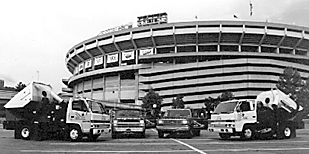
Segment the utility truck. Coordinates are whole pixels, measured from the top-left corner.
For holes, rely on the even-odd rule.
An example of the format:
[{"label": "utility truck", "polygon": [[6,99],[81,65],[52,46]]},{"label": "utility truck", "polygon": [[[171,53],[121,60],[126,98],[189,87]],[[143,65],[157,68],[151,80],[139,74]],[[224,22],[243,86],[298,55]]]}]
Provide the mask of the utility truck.
[{"label": "utility truck", "polygon": [[145,124],[146,124],[144,116],[142,111],[137,109],[116,109],[112,111],[111,118],[111,134],[113,139],[116,138],[118,138],[120,134],[129,135],[138,135],[142,138],[145,138],[145,131],[146,129]]},{"label": "utility truck", "polygon": [[252,100],[233,100],[222,102],[217,106],[211,116],[211,119],[208,130],[211,132],[219,133],[219,136],[223,139],[228,139],[232,136],[239,136],[243,139],[246,140],[258,138],[270,138],[275,137],[280,139],[287,138],[296,137],[296,130],[300,124],[295,119],[297,115],[303,108],[300,106],[287,95],[278,89],[266,91],[259,94],[256,99]]},{"label": "utility truck", "polygon": [[70,98],[69,102],[65,102],[58,96],[52,92],[52,88],[50,85],[38,82],[31,82],[30,84],[17,94],[4,106],[6,109],[6,120],[4,123],[4,128],[8,130],[14,130],[14,138],[18,139],[33,140],[43,140],[51,137],[68,139],[72,141],[80,141],[85,135],[90,140],[94,141],[103,133],[108,133],[110,130],[110,117],[104,110],[103,106],[100,102],[84,98]]}]

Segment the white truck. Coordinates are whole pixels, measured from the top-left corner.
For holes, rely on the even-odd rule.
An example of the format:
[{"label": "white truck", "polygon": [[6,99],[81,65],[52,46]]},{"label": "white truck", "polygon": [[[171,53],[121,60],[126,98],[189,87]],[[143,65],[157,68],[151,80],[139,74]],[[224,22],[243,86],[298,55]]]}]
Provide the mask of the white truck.
[{"label": "white truck", "polygon": [[272,90],[263,92],[258,95],[256,99],[252,100],[233,100],[222,102],[217,106],[212,114],[208,129],[211,132],[217,132],[222,139],[228,139],[232,136],[239,136],[245,140],[260,138],[269,138],[274,137],[282,139],[291,137],[296,136],[296,129],[299,125],[295,118],[302,109],[302,107],[300,106],[287,95],[280,90],[276,89],[277,90]]},{"label": "white truck", "polygon": [[52,92],[52,88],[50,85],[38,82],[32,82],[26,87],[12,98],[4,107],[6,108],[6,120],[4,123],[3,127],[8,130],[14,130],[14,138],[18,139],[33,140],[43,140],[51,137],[67,139],[74,141],[80,141],[85,135],[90,140],[95,141],[102,133],[106,133],[110,132],[110,117],[104,110],[103,106],[100,102],[84,98],[70,98],[69,102],[65,102],[58,96]]}]

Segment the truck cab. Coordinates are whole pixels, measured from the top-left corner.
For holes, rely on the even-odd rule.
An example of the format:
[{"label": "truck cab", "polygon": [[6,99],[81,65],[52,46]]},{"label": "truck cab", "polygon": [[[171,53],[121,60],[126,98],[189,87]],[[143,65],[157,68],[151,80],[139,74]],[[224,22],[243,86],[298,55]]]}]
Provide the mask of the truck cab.
[{"label": "truck cab", "polygon": [[69,138],[73,141],[77,140],[81,140],[82,136],[86,136],[91,140],[95,140],[103,133],[109,133],[110,131],[110,117],[106,111],[101,103],[97,101],[85,98],[73,98],[69,100],[66,117],[67,121],[66,122],[69,126],[68,130],[69,134]]},{"label": "truck cab", "polygon": [[145,131],[146,129],[145,122],[146,124],[145,119],[141,110],[135,109],[116,109],[112,111],[111,116],[111,130],[112,138],[118,138],[120,134],[131,135],[138,135],[143,138],[145,138]]},{"label": "truck cab", "polygon": [[190,138],[194,136],[199,136],[202,129],[207,129],[208,125],[207,123],[207,119],[205,111],[201,109],[168,109],[165,113],[162,118],[158,119],[156,128],[158,132],[158,136],[159,138],[163,138],[165,134],[183,134]]},{"label": "truck cab", "polygon": [[211,116],[211,120],[208,128],[210,132],[214,132],[219,133],[219,136],[223,139],[228,139],[232,136],[240,136],[241,139],[246,140],[258,138],[270,138],[274,137],[279,138],[290,138],[297,135],[296,134],[297,123],[294,119],[298,112],[302,110],[302,107],[300,106],[287,95],[277,89],[276,90],[266,91],[259,94],[256,99],[252,100],[233,100],[221,102],[215,109]]}]

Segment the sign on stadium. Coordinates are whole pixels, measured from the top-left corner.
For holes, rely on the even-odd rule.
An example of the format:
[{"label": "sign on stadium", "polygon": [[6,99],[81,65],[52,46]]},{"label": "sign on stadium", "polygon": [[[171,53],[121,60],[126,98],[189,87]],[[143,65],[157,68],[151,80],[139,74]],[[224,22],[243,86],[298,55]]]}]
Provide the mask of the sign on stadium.
[{"label": "sign on stadium", "polygon": [[165,13],[160,13],[148,15],[138,17],[137,24],[138,27],[151,25],[158,24],[167,23],[168,19],[167,21],[167,13],[163,12]]},{"label": "sign on stadium", "polygon": [[102,31],[97,35],[100,36],[98,35],[103,35],[109,33],[122,30],[132,28],[133,27],[133,23],[131,21],[130,23],[122,25],[107,29],[107,30]]}]

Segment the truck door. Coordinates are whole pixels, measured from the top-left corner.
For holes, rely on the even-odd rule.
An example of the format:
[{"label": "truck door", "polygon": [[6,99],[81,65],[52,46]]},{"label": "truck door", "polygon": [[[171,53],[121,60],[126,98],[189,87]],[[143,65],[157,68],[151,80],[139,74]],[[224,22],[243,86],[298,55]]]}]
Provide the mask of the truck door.
[{"label": "truck door", "polygon": [[245,121],[256,122],[256,112],[254,110],[253,103],[249,101],[243,101],[241,102],[240,103],[239,108],[237,110],[238,117],[237,119],[241,121]]},{"label": "truck door", "polygon": [[71,112],[69,117],[71,122],[80,124],[82,132],[88,132],[90,131],[91,123],[91,116],[90,112],[88,108],[83,100],[74,100],[72,103],[72,112]]}]

